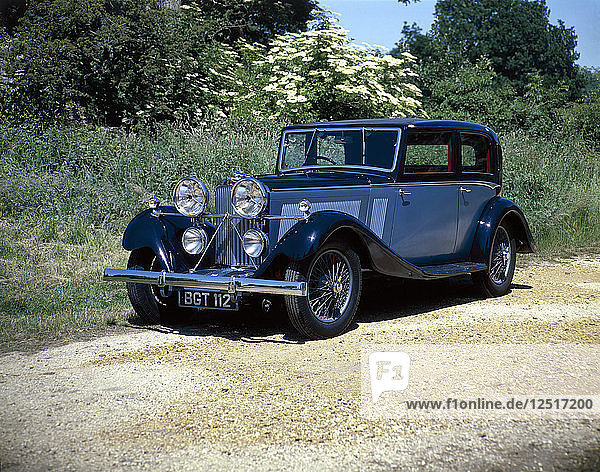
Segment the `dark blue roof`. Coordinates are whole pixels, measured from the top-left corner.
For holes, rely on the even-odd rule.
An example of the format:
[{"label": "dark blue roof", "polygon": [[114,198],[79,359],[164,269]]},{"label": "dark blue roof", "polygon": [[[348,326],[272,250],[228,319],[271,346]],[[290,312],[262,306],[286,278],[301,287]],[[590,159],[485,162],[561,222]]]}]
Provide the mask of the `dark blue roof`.
[{"label": "dark blue roof", "polygon": [[325,127],[352,126],[411,127],[426,128],[439,128],[466,129],[491,132],[495,137],[495,133],[488,127],[478,124],[469,122],[450,120],[443,120],[419,118],[403,118],[399,119],[365,119],[321,122],[297,124],[286,127],[285,130],[289,130],[302,128]]}]

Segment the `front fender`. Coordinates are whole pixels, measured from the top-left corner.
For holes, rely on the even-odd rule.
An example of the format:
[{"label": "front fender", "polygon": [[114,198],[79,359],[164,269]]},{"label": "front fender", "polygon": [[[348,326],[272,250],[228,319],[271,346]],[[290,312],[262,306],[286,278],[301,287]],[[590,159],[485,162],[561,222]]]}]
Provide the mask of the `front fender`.
[{"label": "front fender", "polygon": [[[190,257],[185,256],[180,243],[181,233],[192,225],[192,219],[181,215],[176,215],[175,207],[160,207],[159,210],[170,215],[152,216],[152,210],[148,209],[135,216],[126,228],[123,238],[123,247],[130,251],[146,247],[153,250],[161,265],[162,269],[168,272],[186,271],[193,262]],[[203,225],[210,236],[214,231],[214,226],[205,224]]]},{"label": "front fender", "polygon": [[400,257],[392,250],[376,235],[359,220],[347,214],[330,210],[325,210],[314,213],[294,225],[279,241],[255,273],[256,278],[273,271],[274,267],[284,262],[295,261],[306,261],[318,251],[324,244],[333,239],[339,240],[353,246],[353,249],[362,255],[361,259],[368,258],[369,265],[377,271],[386,275],[415,278],[428,278],[422,270]]},{"label": "front fender", "polygon": [[532,236],[530,229],[523,213],[519,207],[512,201],[506,198],[496,196],[488,203],[479,220],[474,240],[470,254],[470,260],[474,262],[479,262],[487,264],[496,228],[501,223],[507,226],[511,235],[516,241],[517,252],[524,253],[533,253],[537,252],[537,248]]}]

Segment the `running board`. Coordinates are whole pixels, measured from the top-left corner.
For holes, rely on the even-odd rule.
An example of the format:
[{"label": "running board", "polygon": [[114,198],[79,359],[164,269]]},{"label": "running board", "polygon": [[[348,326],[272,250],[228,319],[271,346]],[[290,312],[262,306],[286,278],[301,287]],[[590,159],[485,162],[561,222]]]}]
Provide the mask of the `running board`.
[{"label": "running board", "polygon": [[437,278],[454,276],[468,274],[473,272],[482,271],[487,269],[487,265],[482,263],[470,262],[460,262],[458,263],[445,264],[439,265],[421,266],[419,267],[427,278]]}]

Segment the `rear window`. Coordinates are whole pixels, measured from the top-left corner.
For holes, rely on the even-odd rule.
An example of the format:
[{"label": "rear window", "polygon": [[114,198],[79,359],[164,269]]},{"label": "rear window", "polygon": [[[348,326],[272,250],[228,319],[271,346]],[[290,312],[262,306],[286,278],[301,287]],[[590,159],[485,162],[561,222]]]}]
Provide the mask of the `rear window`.
[{"label": "rear window", "polygon": [[492,173],[491,152],[490,150],[491,146],[489,139],[484,135],[472,133],[461,133],[461,150],[462,168],[463,172]]}]

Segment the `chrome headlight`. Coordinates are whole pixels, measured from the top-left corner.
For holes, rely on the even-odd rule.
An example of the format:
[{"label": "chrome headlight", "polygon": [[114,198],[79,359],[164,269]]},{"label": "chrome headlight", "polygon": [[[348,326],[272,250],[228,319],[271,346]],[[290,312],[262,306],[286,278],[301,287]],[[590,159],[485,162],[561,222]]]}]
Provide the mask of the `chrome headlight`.
[{"label": "chrome headlight", "polygon": [[193,217],[197,216],[204,212],[208,203],[209,197],[208,191],[204,183],[195,177],[187,177],[180,180],[175,187],[173,195],[173,201],[176,208],[179,212],[186,216]]},{"label": "chrome headlight", "polygon": [[247,254],[252,257],[259,257],[264,251],[268,244],[268,238],[265,233],[255,229],[250,229],[244,234],[243,239],[243,248],[246,253]]},{"label": "chrome headlight", "polygon": [[262,183],[255,179],[251,178],[244,178],[235,183],[232,189],[231,199],[234,210],[241,216],[247,218],[253,218],[259,215],[264,209],[267,203],[267,193],[265,188]]},{"label": "chrome headlight", "polygon": [[201,228],[195,227],[188,227],[184,232],[182,236],[182,245],[185,251],[190,254],[198,254],[202,253],[207,246],[208,240],[208,236],[205,230]]}]

